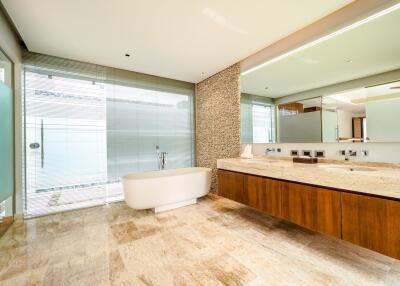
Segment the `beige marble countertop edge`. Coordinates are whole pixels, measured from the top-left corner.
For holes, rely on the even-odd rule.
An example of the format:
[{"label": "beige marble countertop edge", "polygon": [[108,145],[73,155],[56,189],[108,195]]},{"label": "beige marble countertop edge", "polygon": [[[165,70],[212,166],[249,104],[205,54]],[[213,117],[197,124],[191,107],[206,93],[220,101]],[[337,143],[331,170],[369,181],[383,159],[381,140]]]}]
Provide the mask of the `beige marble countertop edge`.
[{"label": "beige marble countertop edge", "polygon": [[[283,158],[259,156],[252,159],[233,158],[217,159],[217,168],[243,173],[300,183],[307,184],[367,195],[371,195],[391,199],[400,200],[400,165],[396,164],[377,163],[367,162],[348,162],[322,159],[319,164],[313,164],[293,163],[290,158]],[[318,165],[330,165],[355,166],[372,168],[375,170],[366,172],[360,171],[352,172],[345,170],[335,170],[318,167]]]}]

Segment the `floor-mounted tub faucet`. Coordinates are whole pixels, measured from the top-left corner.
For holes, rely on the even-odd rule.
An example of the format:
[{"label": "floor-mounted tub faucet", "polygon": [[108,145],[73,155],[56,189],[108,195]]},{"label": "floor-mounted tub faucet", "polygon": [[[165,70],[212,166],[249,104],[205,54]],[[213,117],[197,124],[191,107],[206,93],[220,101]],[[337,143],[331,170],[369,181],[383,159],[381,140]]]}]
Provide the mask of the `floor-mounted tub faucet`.
[{"label": "floor-mounted tub faucet", "polygon": [[265,151],[265,155],[268,155],[270,153],[275,152],[275,148],[266,148]]},{"label": "floor-mounted tub faucet", "polygon": [[166,155],[169,153],[165,152],[160,152],[160,150],[159,145],[156,145],[156,150],[158,162],[158,166],[159,170],[164,170],[166,165]]}]

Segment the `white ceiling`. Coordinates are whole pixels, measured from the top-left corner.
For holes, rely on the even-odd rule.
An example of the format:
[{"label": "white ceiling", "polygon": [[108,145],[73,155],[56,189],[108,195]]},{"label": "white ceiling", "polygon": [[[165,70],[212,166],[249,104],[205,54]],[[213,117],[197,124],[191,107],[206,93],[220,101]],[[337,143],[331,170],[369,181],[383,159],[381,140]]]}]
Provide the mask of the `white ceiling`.
[{"label": "white ceiling", "polygon": [[[352,0],[332,0],[328,1],[314,0],[287,0],[283,1],[265,0],[117,0],[1,0],[30,51],[78,60],[192,82],[198,82],[235,63],[263,48],[350,3]],[[132,54],[130,58],[124,57],[125,52]]]},{"label": "white ceiling", "polygon": [[400,9],[392,12],[347,32],[281,59],[252,72],[241,76],[241,91],[251,94],[260,95],[276,98],[333,84],[364,77],[400,68],[400,39],[399,35],[400,19]]}]

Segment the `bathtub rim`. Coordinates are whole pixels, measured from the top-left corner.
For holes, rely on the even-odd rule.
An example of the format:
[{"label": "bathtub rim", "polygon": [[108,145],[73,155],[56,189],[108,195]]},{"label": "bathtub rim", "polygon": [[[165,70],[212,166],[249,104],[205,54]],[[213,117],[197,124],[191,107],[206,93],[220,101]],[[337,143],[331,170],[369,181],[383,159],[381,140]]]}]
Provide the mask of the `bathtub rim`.
[{"label": "bathtub rim", "polygon": [[[160,170],[140,172],[134,172],[126,174],[121,177],[121,180],[133,181],[142,180],[149,180],[159,178],[181,176],[198,173],[206,172],[211,172],[212,170],[211,168],[201,167],[188,167],[184,168],[170,169],[164,170]],[[187,172],[182,172],[182,171],[186,171]]]}]

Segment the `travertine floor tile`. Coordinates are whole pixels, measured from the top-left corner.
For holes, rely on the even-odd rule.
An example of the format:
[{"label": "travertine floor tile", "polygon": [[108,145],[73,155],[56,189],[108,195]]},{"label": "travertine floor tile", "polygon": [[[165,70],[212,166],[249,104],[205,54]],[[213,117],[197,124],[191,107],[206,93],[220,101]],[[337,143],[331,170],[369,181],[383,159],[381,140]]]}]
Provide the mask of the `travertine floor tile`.
[{"label": "travertine floor tile", "polygon": [[162,213],[155,214],[150,211],[136,211],[121,203],[52,215],[15,223],[0,240],[0,285],[169,285],[347,285],[400,285],[400,265],[399,261],[337,239],[312,232],[231,201],[212,195],[200,200],[198,204]]},{"label": "travertine floor tile", "polygon": [[400,261],[395,261],[392,266],[387,276],[386,281],[387,285],[400,285]]}]

